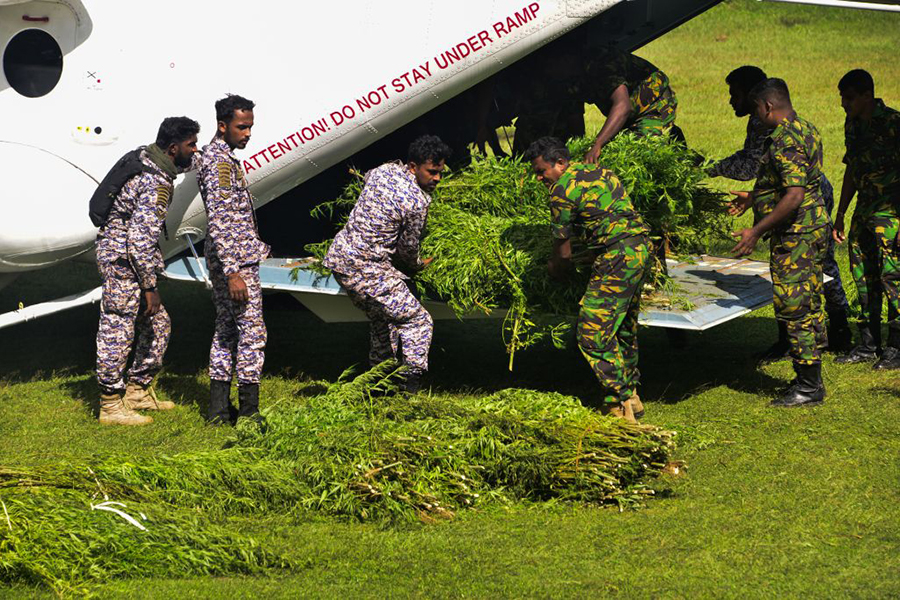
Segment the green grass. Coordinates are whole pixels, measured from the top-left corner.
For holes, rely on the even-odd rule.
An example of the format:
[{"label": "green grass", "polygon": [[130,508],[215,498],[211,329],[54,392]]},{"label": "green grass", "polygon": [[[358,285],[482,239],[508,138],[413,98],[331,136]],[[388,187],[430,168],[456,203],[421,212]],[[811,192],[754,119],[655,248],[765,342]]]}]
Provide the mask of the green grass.
[{"label": "green grass", "polygon": [[[897,374],[874,372],[866,366],[839,366],[828,356],[823,369],[829,394],[825,405],[809,410],[774,411],[765,405],[791,373],[787,363],[757,369],[751,357],[773,340],[775,329],[770,310],[763,310],[689,338],[688,350],[673,350],[660,330],[642,330],[641,353],[647,421],[679,431],[679,457],[689,464],[685,476],[658,480],[659,497],[640,510],[623,512],[567,505],[517,505],[461,514],[448,523],[387,529],[334,519],[288,520],[232,519],[226,523],[303,566],[278,578],[141,579],[112,582],[95,590],[100,597],[290,598],[295,597],[604,597],[895,597],[900,595],[900,389]],[[229,432],[203,426],[200,416],[209,387],[203,374],[214,315],[206,290],[167,284],[160,288],[173,319],[174,335],[158,389],[180,405],[151,426],[135,430],[98,427],[87,406],[98,394],[91,378],[97,310],[91,306],[0,332],[0,464],[31,466],[96,457],[157,455],[221,447]],[[874,74],[881,98],[900,106],[900,74],[895,67],[900,16],[742,1],[725,3],[639,52],[667,71],[680,98],[679,120],[691,144],[711,155],[724,156],[743,142],[743,124],[729,109],[723,76],[736,65],[754,63],[789,80],[799,111],[816,123],[825,137],[828,176],[841,183],[842,119],[835,82],[847,69],[862,65]],[[439,397],[492,391],[511,386],[557,391],[592,400],[599,390],[577,350],[556,351],[544,345],[520,354],[514,374],[506,372],[506,356],[494,322],[438,322],[431,356],[433,392]],[[333,381],[349,364],[365,362],[368,339],[365,324],[324,325],[283,297],[268,297],[265,305],[270,337],[262,395],[264,404],[313,392],[321,380]],[[90,266],[66,267],[27,275],[0,293],[0,311],[88,287],[97,281]],[[44,589],[0,586],[0,597],[50,596]],[[838,257],[846,271],[846,251]]]}]

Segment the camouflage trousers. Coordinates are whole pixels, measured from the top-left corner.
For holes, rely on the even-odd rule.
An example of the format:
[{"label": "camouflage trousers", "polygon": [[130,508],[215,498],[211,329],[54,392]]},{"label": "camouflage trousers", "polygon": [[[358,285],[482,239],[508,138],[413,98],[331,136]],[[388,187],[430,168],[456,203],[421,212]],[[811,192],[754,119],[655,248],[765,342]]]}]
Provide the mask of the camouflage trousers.
[{"label": "camouflage trousers", "polygon": [[612,244],[595,260],[591,278],[582,300],[577,322],[576,334],[579,347],[604,389],[604,402],[617,402],[626,400],[634,393],[639,382],[637,331],[641,290],[650,257],[649,243],[645,236],[633,236]]},{"label": "camouflage trousers", "polygon": [[433,319],[411,291],[407,281],[395,275],[387,274],[376,276],[369,274],[356,274],[350,275],[334,273],[334,278],[346,292],[355,306],[366,314],[370,321],[370,364],[374,365],[391,358],[398,358],[411,372],[422,373],[428,370],[428,356],[433,333]]},{"label": "camouflage trousers", "polygon": [[655,136],[662,135],[668,131],[674,123],[677,109],[677,99],[669,84],[667,76],[662,71],[656,71],[633,91],[630,97],[633,112],[631,117],[626,124],[624,128],[640,136]]},{"label": "camouflage trousers", "polygon": [[790,346],[790,354],[795,364],[812,365],[820,362],[822,350],[827,344],[827,338],[823,305],[823,262],[832,227],[825,226],[810,232],[800,233],[773,233],[770,245],[770,270],[772,278],[774,307],[776,319],[784,323],[787,330]]},{"label": "camouflage trousers", "polygon": [[849,232],[849,249],[851,272],[857,287],[860,307],[860,324],[880,323],[882,311],[882,295],[887,297],[889,309],[889,326],[893,339],[900,335],[900,320],[896,319],[900,311],[900,252],[896,240],[900,222],[900,218],[887,214],[852,220]]},{"label": "camouflage trousers", "polygon": [[102,282],[101,312],[97,336],[97,365],[96,369],[98,384],[104,393],[123,392],[126,386],[125,371],[128,358],[134,344],[134,356],[126,381],[145,385],[149,384],[162,367],[163,356],[167,348],[171,331],[170,317],[163,306],[154,316],[143,315],[142,293],[136,276],[126,258],[122,258],[111,263],[97,262]]},{"label": "camouflage trousers", "polygon": [[258,264],[241,267],[239,273],[247,288],[249,299],[245,302],[238,302],[231,299],[228,289],[227,277],[222,270],[221,265],[214,256],[207,256],[213,289],[213,300],[216,313],[215,330],[210,351],[209,375],[211,380],[230,382],[235,374],[239,384],[254,384],[259,383],[265,358],[265,348],[267,340],[267,330],[263,319],[262,296]]}]

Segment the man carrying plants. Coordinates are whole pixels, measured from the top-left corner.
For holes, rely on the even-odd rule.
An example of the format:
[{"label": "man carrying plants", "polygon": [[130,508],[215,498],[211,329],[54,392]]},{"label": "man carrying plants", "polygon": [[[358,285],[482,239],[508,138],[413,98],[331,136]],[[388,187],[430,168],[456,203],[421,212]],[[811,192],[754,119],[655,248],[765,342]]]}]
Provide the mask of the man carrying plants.
[{"label": "man carrying plants", "polygon": [[677,106],[677,99],[665,73],[649,62],[637,56],[607,48],[590,57],[584,67],[584,74],[580,81],[580,95],[585,102],[595,104],[606,117],[605,121],[592,147],[585,156],[584,163],[596,163],[605,145],[624,129],[641,136],[663,135],[673,130]]},{"label": "man carrying plants", "polygon": [[772,131],[766,143],[753,192],[737,192],[729,213],[737,217],[753,205],[755,226],[733,233],[740,240],[733,249],[737,256],[749,255],[762,235],[770,236],[770,269],[773,285],[775,317],[785,323],[790,341],[790,351],[796,376],[788,390],[770,404],[776,407],[791,407],[821,403],[826,395],[821,373],[821,353],[827,342],[823,304],[823,261],[831,234],[830,223],[821,190],[823,151],[821,137],[817,128],[794,112],[786,82],[773,77],[757,84],[750,93],[759,120]]},{"label": "man carrying plants", "polygon": [[409,148],[407,164],[391,161],[366,173],[364,187],[344,227],[336,236],[323,261],[354,303],[371,320],[369,360],[373,366],[390,358],[398,358],[406,368],[405,390],[413,394],[420,389],[422,376],[428,371],[428,354],[432,338],[433,320],[411,290],[410,276],[425,267],[431,259],[421,260],[419,253],[432,193],[441,179],[451,149],[436,136],[427,135],[414,140]]},{"label": "man carrying plants", "polygon": [[555,138],[543,137],[534,142],[524,154],[537,178],[549,189],[553,242],[553,253],[547,267],[551,277],[563,281],[573,268],[571,238],[577,235],[585,238],[588,246],[596,256],[588,286],[582,300],[577,322],[577,338],[580,349],[596,375],[604,391],[602,412],[633,422],[643,415],[643,406],[636,392],[639,381],[637,335],[640,294],[650,255],[649,230],[634,208],[621,183],[614,173],[599,166],[571,162],[566,144]]}]

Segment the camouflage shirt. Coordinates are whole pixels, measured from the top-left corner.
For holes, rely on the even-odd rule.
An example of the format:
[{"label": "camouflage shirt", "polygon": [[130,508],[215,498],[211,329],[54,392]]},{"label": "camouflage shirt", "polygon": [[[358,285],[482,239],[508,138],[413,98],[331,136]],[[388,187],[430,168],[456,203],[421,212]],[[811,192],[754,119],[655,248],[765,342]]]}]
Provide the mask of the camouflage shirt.
[{"label": "camouflage shirt", "polygon": [[753,193],[754,200],[753,211],[757,222],[772,212],[789,187],[801,187],[805,188],[803,200],[796,211],[774,228],[779,231],[797,233],[811,231],[828,224],[829,220],[822,194],[822,181],[823,150],[821,137],[815,126],[792,112],[790,116],[782,120],[771,133],[765,144]]},{"label": "camouflage shirt", "polygon": [[886,212],[891,215],[897,215],[900,208],[900,112],[886,106],[881,99],[876,99],[876,107],[869,121],[847,119],[845,125],[846,153],[842,161],[848,165],[847,174],[852,177],[858,191],[858,198],[854,215],[865,216]]},{"label": "camouflage shirt", "polygon": [[113,203],[106,221],[99,231],[96,250],[97,262],[110,263],[120,260],[127,260],[136,274],[141,289],[146,290],[156,287],[158,273],[165,269],[159,245],[159,236],[165,220],[173,190],[173,179],[151,160],[144,149],[141,153],[141,161],[152,170],[139,174],[127,181]]},{"label": "camouflage shirt", "polygon": [[751,115],[748,120],[744,145],[742,149],[714,164],[708,171],[710,178],[719,176],[742,181],[748,181],[756,178],[761,158],[765,151],[765,144],[772,131],[765,126],[756,115]]},{"label": "camouflage shirt", "polygon": [[259,263],[269,255],[271,248],[260,240],[254,211],[253,200],[240,164],[225,141],[218,138],[202,149],[198,179],[202,198],[206,209],[208,224],[208,239],[205,252],[221,264],[225,275],[236,274],[241,267]]},{"label": "camouflage shirt", "polygon": [[577,234],[585,239],[591,249],[600,249],[625,238],[646,233],[648,229],[635,209],[623,186],[615,174],[602,167],[571,162],[552,190],[550,200],[552,235],[558,239],[568,239]]},{"label": "camouflage shirt", "polygon": [[387,273],[406,278],[392,265],[395,261],[414,269],[420,267],[419,246],[424,230],[431,198],[418,184],[415,178],[404,165],[397,163],[387,163],[368,172],[365,177],[365,185],[350,215],[347,223],[335,238],[323,262],[327,268],[345,275],[364,273],[379,274]]},{"label": "camouflage shirt", "polygon": [[637,91],[640,85],[658,71],[657,67],[645,59],[610,48],[606,48],[588,59],[585,66],[585,74],[580,83],[581,95],[585,102],[595,104],[604,115],[608,115],[612,105],[611,96],[618,87],[624,84],[630,97]]}]

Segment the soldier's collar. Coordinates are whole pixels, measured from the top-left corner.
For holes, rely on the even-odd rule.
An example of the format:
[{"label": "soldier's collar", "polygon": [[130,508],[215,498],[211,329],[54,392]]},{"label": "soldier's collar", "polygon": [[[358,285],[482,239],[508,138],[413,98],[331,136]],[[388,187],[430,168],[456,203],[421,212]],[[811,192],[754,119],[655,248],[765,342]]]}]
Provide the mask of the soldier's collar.
[{"label": "soldier's collar", "polygon": [[230,158],[236,162],[238,162],[236,157],[233,151],[227,143],[221,138],[217,137],[213,140],[212,144],[216,145],[221,151],[227,154]]}]

